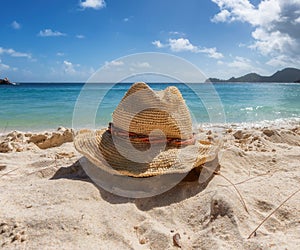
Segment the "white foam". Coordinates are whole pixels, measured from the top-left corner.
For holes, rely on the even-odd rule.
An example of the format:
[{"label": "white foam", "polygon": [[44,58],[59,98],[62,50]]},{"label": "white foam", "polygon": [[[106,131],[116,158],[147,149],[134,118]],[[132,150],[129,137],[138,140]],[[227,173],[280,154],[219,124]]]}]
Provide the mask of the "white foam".
[{"label": "white foam", "polygon": [[256,128],[258,129],[266,127],[280,128],[283,127],[287,128],[292,127],[296,125],[300,126],[300,117],[297,117],[293,118],[282,118],[274,120],[267,120],[252,122],[231,123],[201,123],[196,126],[198,129],[201,128],[209,130],[224,130],[229,128],[242,129]]},{"label": "white foam", "polygon": [[253,107],[248,107],[244,108],[239,109],[242,111],[253,111]]}]

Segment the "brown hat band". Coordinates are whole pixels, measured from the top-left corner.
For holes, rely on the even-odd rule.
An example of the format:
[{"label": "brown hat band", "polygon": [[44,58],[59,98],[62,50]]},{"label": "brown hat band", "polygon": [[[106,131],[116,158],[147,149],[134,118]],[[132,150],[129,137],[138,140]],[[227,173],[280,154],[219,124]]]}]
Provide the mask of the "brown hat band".
[{"label": "brown hat band", "polygon": [[[134,142],[146,143],[150,143],[150,140],[148,135],[139,134],[131,132],[128,132],[122,129],[115,127],[110,121],[109,125],[108,130],[112,135],[120,136],[121,137],[128,138],[128,136],[130,140]],[[196,140],[194,134],[192,134],[189,139],[168,138],[155,137],[151,137],[151,143],[159,144],[162,143],[167,143],[167,145],[171,146],[182,147],[180,146],[194,145]]]}]

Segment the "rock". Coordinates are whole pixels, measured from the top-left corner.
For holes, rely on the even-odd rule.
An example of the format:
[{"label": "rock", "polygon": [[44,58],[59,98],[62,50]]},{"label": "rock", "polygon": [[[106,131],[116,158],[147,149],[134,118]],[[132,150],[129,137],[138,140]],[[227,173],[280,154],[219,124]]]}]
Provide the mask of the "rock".
[{"label": "rock", "polygon": [[232,128],[230,128],[226,130],[226,133],[232,133],[233,132]]},{"label": "rock", "polygon": [[239,140],[243,138],[243,132],[241,130],[237,130],[239,131],[236,131],[233,135],[235,139],[239,139]]},{"label": "rock", "polygon": [[140,244],[146,244],[147,242],[148,241],[144,238],[143,238],[139,240]]},{"label": "rock", "polygon": [[17,131],[13,131],[9,133],[8,132],[7,137],[11,137],[12,138],[17,136],[18,132]]},{"label": "rock", "polygon": [[48,137],[44,134],[35,134],[37,135],[32,135],[28,141],[29,143],[32,142],[35,144],[41,143],[42,142],[46,140],[47,138]]},{"label": "rock", "polygon": [[0,167],[0,171],[1,171],[5,169],[6,169],[6,165],[2,165],[1,163]]},{"label": "rock", "polygon": [[64,143],[73,141],[73,130],[64,128],[63,127],[59,127],[57,131],[52,133],[48,133],[32,135],[28,142],[32,142],[37,145],[40,149],[45,149],[53,147],[61,146]]},{"label": "rock", "polygon": [[16,131],[14,131],[6,135],[0,144],[0,153],[6,153],[15,151],[20,152],[24,150],[23,144],[27,142],[26,141],[24,134]]},{"label": "rock", "polygon": [[13,151],[13,148],[10,142],[5,141],[1,143],[0,144],[0,153],[7,153]]},{"label": "rock", "polygon": [[24,148],[22,147],[18,147],[17,149],[16,147],[16,152],[20,152],[24,151]]}]

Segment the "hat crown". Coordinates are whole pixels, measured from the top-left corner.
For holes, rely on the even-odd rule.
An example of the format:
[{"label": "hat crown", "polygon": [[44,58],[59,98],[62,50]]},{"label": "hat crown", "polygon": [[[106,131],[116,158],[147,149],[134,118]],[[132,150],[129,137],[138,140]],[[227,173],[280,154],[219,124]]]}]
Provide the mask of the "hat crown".
[{"label": "hat crown", "polygon": [[190,113],[180,92],[176,87],[172,86],[160,91],[154,91],[145,83],[139,82],[132,85],[119,104],[114,112],[112,117],[114,126],[126,131],[133,133],[147,135],[156,131],[161,130],[167,138],[189,139],[192,134],[192,123]]}]

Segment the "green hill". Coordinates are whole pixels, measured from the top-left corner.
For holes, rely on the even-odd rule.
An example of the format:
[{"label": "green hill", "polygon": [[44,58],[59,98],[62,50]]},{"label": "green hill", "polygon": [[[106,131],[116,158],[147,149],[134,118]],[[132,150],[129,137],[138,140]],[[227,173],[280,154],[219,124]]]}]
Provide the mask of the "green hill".
[{"label": "green hill", "polygon": [[224,80],[216,78],[209,78],[205,81],[208,82],[287,82],[285,83],[294,82],[300,82],[300,70],[295,68],[285,68],[284,70],[278,71],[272,75],[270,76],[262,76],[258,74],[254,73],[250,73],[243,76],[237,78],[233,77],[227,80]]}]

